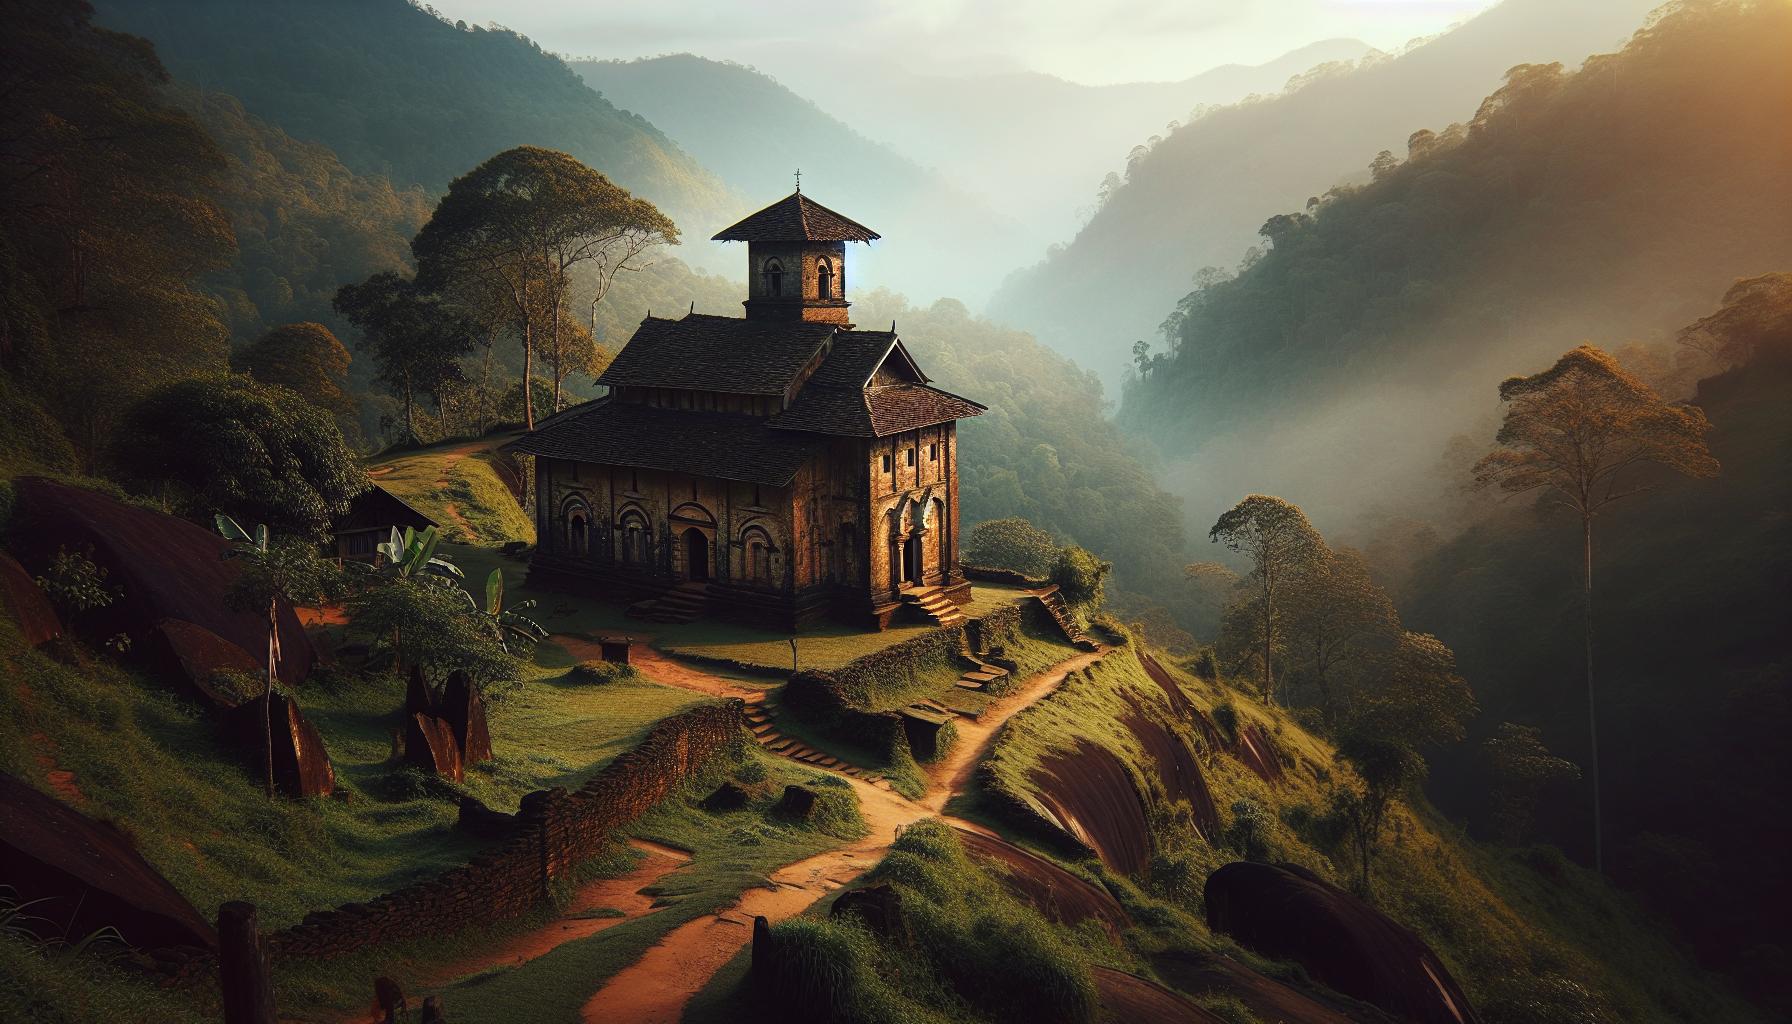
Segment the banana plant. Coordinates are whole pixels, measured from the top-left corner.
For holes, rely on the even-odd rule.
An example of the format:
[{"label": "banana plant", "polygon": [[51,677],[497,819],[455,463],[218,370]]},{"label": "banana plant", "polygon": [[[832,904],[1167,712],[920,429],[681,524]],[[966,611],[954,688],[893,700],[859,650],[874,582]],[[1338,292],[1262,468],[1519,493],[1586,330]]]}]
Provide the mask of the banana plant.
[{"label": "banana plant", "polygon": [[420,533],[409,527],[392,529],[390,538],[377,546],[377,551],[385,560],[388,572],[405,579],[436,577],[443,581],[465,579],[462,570],[447,558],[435,555],[440,539],[437,527],[432,525]]},{"label": "banana plant", "polygon": [[[273,751],[271,733],[271,699],[276,683],[277,666],[281,658],[279,639],[278,601],[282,596],[276,582],[271,578],[264,581],[266,593],[257,596],[265,600],[267,631],[264,690],[262,708],[264,722],[265,782],[267,796],[271,799],[274,794]],[[266,524],[258,524],[253,537],[231,517],[218,512],[214,517],[215,528],[233,546],[224,557],[245,557],[264,567],[270,564],[270,534]]]},{"label": "banana plant", "polygon": [[[512,608],[506,608],[504,602],[504,585],[502,569],[494,568],[485,580],[483,614],[489,617],[495,629],[500,644],[509,647],[505,642],[507,636],[520,639],[531,645],[547,637],[549,632],[531,617],[521,613],[535,607],[537,602],[532,599],[523,601]],[[474,605],[474,611],[481,611],[469,593],[468,602]]]}]

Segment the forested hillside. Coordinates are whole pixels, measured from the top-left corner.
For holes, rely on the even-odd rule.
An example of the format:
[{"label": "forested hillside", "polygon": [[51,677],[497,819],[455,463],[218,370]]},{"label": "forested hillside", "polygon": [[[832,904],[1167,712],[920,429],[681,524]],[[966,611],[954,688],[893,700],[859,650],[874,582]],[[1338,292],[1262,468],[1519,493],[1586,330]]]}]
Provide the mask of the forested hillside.
[{"label": "forested hillside", "polygon": [[992,302],[990,311],[1097,370],[1110,384],[1118,380],[1134,341],[1153,338],[1161,321],[1203,267],[1233,267],[1253,243],[1259,226],[1274,213],[1301,209],[1308,199],[1342,183],[1362,180],[1379,149],[1404,153],[1408,136],[1422,127],[1436,129],[1469,118],[1513,64],[1561,61],[1573,67],[1589,53],[1610,51],[1640,25],[1657,0],[1615,0],[1593,4],[1562,4],[1547,0],[1508,0],[1461,26],[1393,59],[1365,61],[1350,71],[1324,75],[1284,95],[1206,112],[1127,161],[1125,179],[1072,241],[1009,282]]},{"label": "forested hillside", "polygon": [[[922,168],[911,155],[869,138],[766,75],[744,66],[684,54],[632,61],[575,62],[572,66],[587,83],[619,107],[642,114],[667,132],[744,197],[743,216],[789,188],[799,166],[809,191],[885,236],[855,259],[855,277],[923,299],[949,295],[979,306],[1005,270],[1044,243],[1034,226],[997,215],[965,189],[976,185],[959,175]],[[953,239],[975,239],[975,246],[949,244]]]},{"label": "forested hillside", "polygon": [[1125,439],[1106,417],[1100,383],[1093,376],[1024,333],[972,315],[957,300],[942,300],[926,307],[912,307],[901,297],[882,290],[858,298],[852,311],[860,323],[873,327],[894,320],[904,342],[938,385],[989,406],[987,413],[961,424],[962,519],[967,528],[981,521],[1020,516],[1115,563],[1115,586],[1156,603],[1173,606],[1183,594],[1182,565],[1186,557],[1180,502],[1156,484],[1139,448]]},{"label": "forested hillside", "polygon": [[[1792,721],[1784,631],[1792,616],[1792,530],[1784,514],[1792,496],[1792,276],[1779,275],[1778,301],[1741,333],[1742,364],[1699,382],[1695,401],[1712,423],[1708,446],[1723,468],[1713,480],[1691,480],[1661,471],[1629,479],[1651,491],[1614,505],[1599,521],[1595,550],[1594,644],[1603,694],[1599,731],[1605,789],[1607,861],[1615,877],[1675,923],[1708,962],[1727,971],[1756,996],[1792,1011],[1792,990],[1774,961],[1783,959],[1780,911],[1792,897],[1785,869],[1791,774],[1782,751]],[[1389,572],[1401,608],[1415,628],[1433,632],[1453,646],[1485,712],[1474,733],[1486,736],[1500,720],[1537,725],[1551,750],[1587,765],[1586,695],[1575,682],[1582,655],[1579,523],[1545,501],[1519,503],[1443,544],[1417,547],[1413,570]],[[1448,810],[1487,822],[1486,785],[1465,749],[1441,765],[1435,793]],[[1584,858],[1591,846],[1584,786],[1558,794],[1543,820],[1545,837]]]},{"label": "forested hillside", "polygon": [[356,172],[388,176],[399,186],[419,184],[433,192],[492,154],[520,143],[565,150],[672,211],[675,216],[716,216],[726,207],[719,182],[652,125],[596,96],[561,60],[513,32],[445,22],[405,0],[274,0],[246,5],[223,0],[109,0],[96,5],[98,23],[147,37],[177,78],[238,97],[247,110],[301,140],[326,144]]},{"label": "forested hillside", "polygon": [[1548,64],[1517,68],[1467,125],[1414,136],[1410,159],[1382,161],[1371,184],[1334,190],[1307,211],[1277,215],[1264,226],[1267,249],[1235,278],[1212,281],[1183,298],[1170,317],[1172,351],[1149,355],[1120,415],[1124,427],[1185,459],[1180,474],[1225,492],[1257,488],[1296,497],[1322,520],[1374,511],[1411,515],[1427,511],[1440,439],[1479,425],[1492,406],[1486,383],[1589,339],[1612,350],[1633,339],[1657,338],[1707,311],[1731,281],[1792,263],[1792,135],[1792,74],[1781,43],[1792,34],[1792,9],[1781,3],[1728,3],[1670,8],[1617,54],[1594,58],[1576,74]]}]

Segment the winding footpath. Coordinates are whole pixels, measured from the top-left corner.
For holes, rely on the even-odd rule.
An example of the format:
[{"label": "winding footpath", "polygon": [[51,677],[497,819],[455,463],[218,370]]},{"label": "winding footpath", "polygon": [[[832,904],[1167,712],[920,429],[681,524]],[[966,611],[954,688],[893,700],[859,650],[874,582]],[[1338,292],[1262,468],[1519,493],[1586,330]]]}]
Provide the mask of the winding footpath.
[{"label": "winding footpath", "polygon": [[[675,928],[633,964],[614,975],[585,1002],[582,1017],[589,1024],[623,1020],[645,1024],[676,1024],[689,1000],[750,941],[753,918],[762,915],[774,923],[800,914],[829,893],[852,882],[878,863],[904,827],[925,818],[941,816],[948,801],[971,783],[1000,726],[1016,713],[1049,694],[1069,676],[1105,656],[1106,649],[1075,655],[1026,680],[1014,693],[987,708],[979,718],[958,720],[958,740],[945,758],[929,769],[929,789],[920,800],[911,800],[886,788],[829,768],[813,767],[839,775],[855,790],[869,832],[863,839],[782,867],[770,875],[768,887],[750,889],[731,908]],[[709,694],[757,699],[763,696],[644,648],[630,654],[638,668],[648,679]],[[947,816],[952,825],[1002,841],[980,825]]]}]

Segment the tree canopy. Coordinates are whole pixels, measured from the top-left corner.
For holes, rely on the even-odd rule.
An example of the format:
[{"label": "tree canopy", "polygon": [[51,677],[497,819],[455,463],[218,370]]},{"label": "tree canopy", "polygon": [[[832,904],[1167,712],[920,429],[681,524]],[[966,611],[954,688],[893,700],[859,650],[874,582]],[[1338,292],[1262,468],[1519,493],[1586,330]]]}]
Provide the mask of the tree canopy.
[{"label": "tree canopy", "polygon": [[291,391],[238,376],[198,377],[164,386],[131,407],[114,453],[119,472],[145,492],[164,498],[184,514],[208,518],[219,511],[243,522],[266,523],[277,532],[296,534],[320,540],[328,536],[332,517],[346,512],[353,496],[366,489],[366,477],[330,416]]}]

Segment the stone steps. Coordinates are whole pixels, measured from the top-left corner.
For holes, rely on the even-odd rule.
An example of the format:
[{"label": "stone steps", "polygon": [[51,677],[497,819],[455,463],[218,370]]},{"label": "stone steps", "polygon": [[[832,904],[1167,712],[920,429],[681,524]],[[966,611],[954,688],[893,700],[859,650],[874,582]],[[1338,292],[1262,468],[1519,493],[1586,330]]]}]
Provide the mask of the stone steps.
[{"label": "stone steps", "polygon": [[779,732],[760,696],[750,701],[744,716],[749,729],[758,743],[769,752],[796,761],[858,779],[883,788],[888,788],[888,784],[880,776],[836,757],[814,749]]}]

